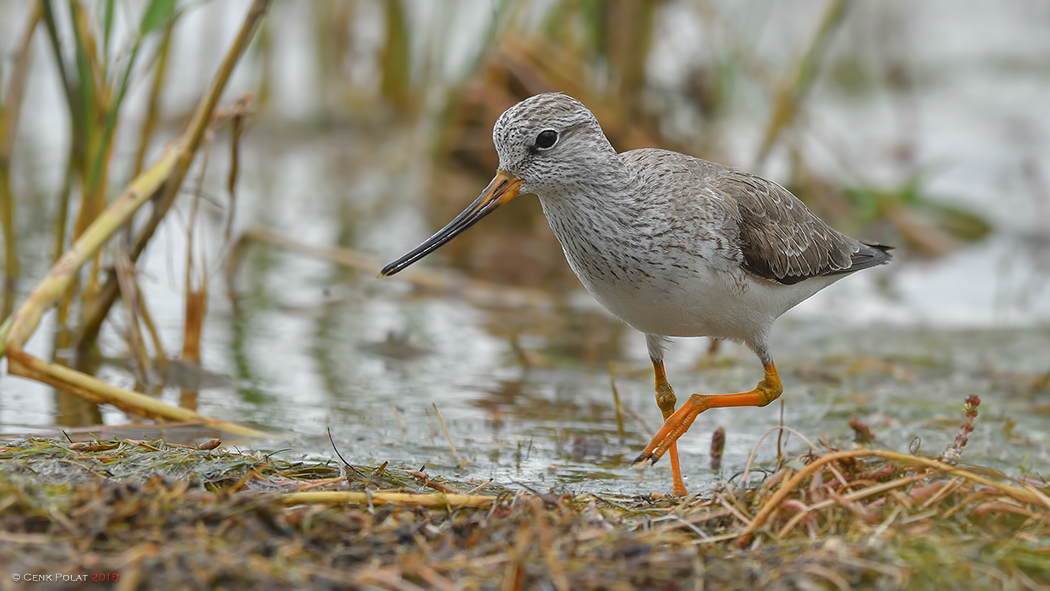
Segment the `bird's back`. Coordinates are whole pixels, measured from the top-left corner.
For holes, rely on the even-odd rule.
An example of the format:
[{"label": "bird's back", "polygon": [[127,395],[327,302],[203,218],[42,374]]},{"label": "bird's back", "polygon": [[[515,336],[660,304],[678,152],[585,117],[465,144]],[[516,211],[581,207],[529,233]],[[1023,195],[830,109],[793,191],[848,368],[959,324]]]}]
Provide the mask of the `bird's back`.
[{"label": "bird's back", "polygon": [[838,232],[813,213],[803,202],[777,183],[739,170],[672,151],[642,148],[621,154],[621,161],[631,171],[642,187],[641,193],[667,201],[664,211],[699,223],[700,228],[682,228],[690,232],[715,232],[714,240],[721,256],[760,277],[788,285],[816,277],[845,274],[888,262],[891,257],[887,247],[866,244]]},{"label": "bird's back", "polygon": [[775,183],[711,162],[665,150],[641,149],[619,154],[626,185],[604,191],[584,190],[552,196],[540,195],[544,210],[571,266],[587,289],[608,309],[629,324],[646,333],[669,336],[713,336],[748,341],[765,332],[779,315],[851,271],[889,260],[884,250],[862,244],[830,228],[790,193]]}]

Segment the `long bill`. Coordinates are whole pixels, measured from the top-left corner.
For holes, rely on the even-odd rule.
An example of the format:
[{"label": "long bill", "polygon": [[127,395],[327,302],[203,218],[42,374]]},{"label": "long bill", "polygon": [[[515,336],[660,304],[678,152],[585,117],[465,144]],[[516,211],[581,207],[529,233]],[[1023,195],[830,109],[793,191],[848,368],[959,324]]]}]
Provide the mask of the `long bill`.
[{"label": "long bill", "polygon": [[477,199],[443,228],[417,247],[400,258],[384,267],[378,277],[386,277],[397,273],[433,252],[498,208],[518,195],[523,180],[500,170]]}]

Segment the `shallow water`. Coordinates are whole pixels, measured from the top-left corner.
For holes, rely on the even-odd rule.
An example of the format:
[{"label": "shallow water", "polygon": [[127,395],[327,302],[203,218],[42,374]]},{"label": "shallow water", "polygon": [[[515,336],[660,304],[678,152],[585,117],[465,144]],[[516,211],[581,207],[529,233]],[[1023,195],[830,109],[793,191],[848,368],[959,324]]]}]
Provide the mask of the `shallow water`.
[{"label": "shallow water", "polygon": [[[235,279],[242,302],[236,313],[221,280],[223,210],[208,204],[202,220],[211,273],[211,297],[202,354],[207,371],[198,400],[202,414],[264,426],[287,435],[272,445],[312,457],[334,457],[325,430],[350,462],[422,465],[481,479],[629,494],[670,488],[667,463],[637,472],[627,466],[660,424],[642,337],[601,310],[573,281],[532,200],[519,200],[422,265],[434,270],[449,264],[464,270],[457,277],[514,282],[481,299],[465,288],[447,293],[417,290],[399,277],[386,280],[259,244],[251,248]],[[1046,49],[1042,32],[1050,14],[1030,5],[987,4],[965,14],[944,3],[910,13],[906,42],[919,83],[910,108],[918,124],[902,130],[892,93],[852,97],[818,85],[808,110],[819,136],[803,142],[815,166],[831,171],[844,159],[868,181],[892,183],[919,169],[928,177],[927,192],[978,209],[998,228],[990,239],[927,262],[900,248],[895,264],[843,280],[781,319],[773,336],[774,355],[786,386],[783,423],[810,438],[850,445],[849,417],[868,422],[885,448],[907,450],[919,438],[922,452],[936,454],[955,438],[967,394],[982,395],[981,414],[963,459],[1017,473],[1022,465],[1038,470],[1047,461],[1046,391],[1033,393],[1033,383],[1050,369],[1050,123],[1042,106],[1050,103],[1050,73],[1038,65]],[[417,244],[469,202],[488,180],[445,172],[429,155],[431,120],[410,126],[386,120],[320,125],[290,82],[245,141],[236,230],[262,226],[310,245],[350,247],[389,261]],[[680,445],[689,482],[700,487],[741,472],[755,443],[780,422],[781,406],[713,411],[699,419]],[[20,134],[19,186],[48,195],[55,193],[65,124],[50,115],[62,111],[45,59],[37,58]],[[761,375],[752,353],[728,343],[710,360],[704,338],[677,341],[668,356],[668,376],[683,400],[690,392],[720,393],[750,389]],[[170,353],[178,351],[181,337],[184,230],[176,216],[147,253],[142,286]],[[7,376],[0,378],[0,431],[7,433],[45,432],[61,421],[50,389]],[[26,291],[47,271],[49,198],[21,208]],[[744,105],[726,133],[733,163],[746,167],[764,122],[764,111]],[[115,359],[99,375],[111,383],[131,387],[118,315],[102,334],[106,353]],[[707,454],[712,428],[724,425],[728,438],[722,471],[711,471]],[[220,141],[212,152],[210,190],[221,196],[226,153]],[[44,356],[50,348],[51,319],[47,317],[29,350]],[[619,434],[610,384],[610,364],[617,389],[628,414]],[[894,147],[907,141],[918,165],[894,158]],[[456,461],[435,416],[436,403],[461,460]],[[775,436],[760,447],[759,462],[776,457]],[[276,41],[295,48],[296,19]],[[124,413],[107,408],[106,424],[125,423]],[[785,449],[800,454],[805,445],[792,435]],[[280,68],[297,72],[294,50]],[[177,403],[178,389],[169,386],[161,396]],[[776,179],[779,160],[765,172]],[[189,61],[178,71],[191,80]]]}]

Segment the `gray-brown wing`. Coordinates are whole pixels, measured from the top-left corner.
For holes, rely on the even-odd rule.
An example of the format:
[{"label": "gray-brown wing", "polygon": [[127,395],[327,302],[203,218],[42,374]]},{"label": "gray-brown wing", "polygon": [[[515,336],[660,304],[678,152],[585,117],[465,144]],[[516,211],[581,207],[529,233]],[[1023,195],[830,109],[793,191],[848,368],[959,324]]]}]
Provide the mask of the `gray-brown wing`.
[{"label": "gray-brown wing", "polygon": [[[812,212],[797,198],[778,184],[740,171],[728,169],[708,180],[712,188],[736,201],[740,216],[738,223],[745,268],[758,275],[786,284],[794,284],[811,277],[849,272],[884,262],[890,257],[882,250],[865,245],[834,230]],[[879,254],[885,255],[885,259],[875,262]]]}]

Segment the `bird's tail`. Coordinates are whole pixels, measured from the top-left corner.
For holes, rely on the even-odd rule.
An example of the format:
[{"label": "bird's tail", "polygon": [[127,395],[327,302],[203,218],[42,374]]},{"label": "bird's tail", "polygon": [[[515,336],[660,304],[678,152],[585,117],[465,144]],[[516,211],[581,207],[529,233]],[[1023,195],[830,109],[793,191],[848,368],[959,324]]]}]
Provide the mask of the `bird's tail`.
[{"label": "bird's tail", "polygon": [[878,244],[864,243],[862,241],[860,250],[852,256],[852,263],[847,272],[857,271],[880,265],[887,263],[893,258],[889,251],[895,247]]}]

